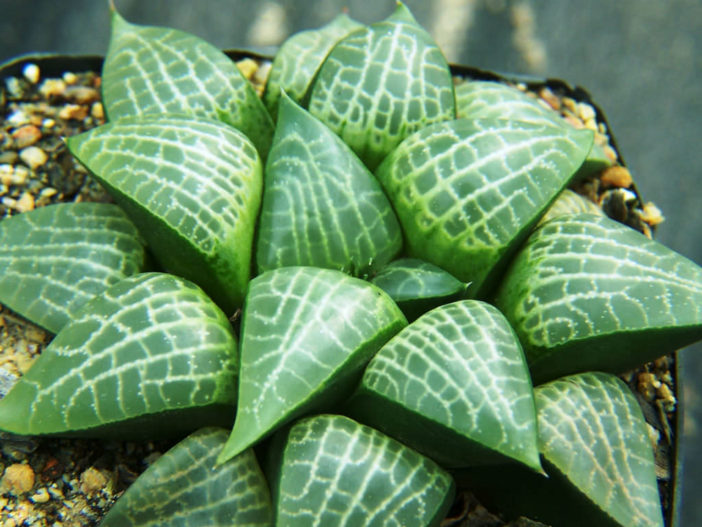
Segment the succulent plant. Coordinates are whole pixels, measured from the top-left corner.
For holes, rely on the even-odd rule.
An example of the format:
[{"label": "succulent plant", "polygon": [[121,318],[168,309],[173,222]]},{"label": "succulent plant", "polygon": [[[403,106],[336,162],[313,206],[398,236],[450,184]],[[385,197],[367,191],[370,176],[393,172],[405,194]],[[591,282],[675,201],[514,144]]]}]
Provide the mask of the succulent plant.
[{"label": "succulent plant", "polygon": [[109,123],[67,140],[68,148],[110,193],[116,204],[60,204],[0,221],[0,302],[57,335],[36,362],[0,402],[0,430],[16,434],[138,438],[186,437],[145,471],[108,514],[102,525],[437,525],[447,513],[459,482],[498,500],[510,493],[503,510],[560,525],[662,526],[652,451],[642,413],[632,392],[616,375],[702,338],[702,268],[601,213],[598,208],[566,188],[614,163],[589,129],[579,129],[514,86],[475,79],[457,85],[439,49],[401,2],[389,19],[366,27],[342,16],[324,28],[295,36],[280,48],[261,99],[227,56],[198,38],[176,30],[132,25],[112,11],[112,38],[103,69],[103,99]]}]

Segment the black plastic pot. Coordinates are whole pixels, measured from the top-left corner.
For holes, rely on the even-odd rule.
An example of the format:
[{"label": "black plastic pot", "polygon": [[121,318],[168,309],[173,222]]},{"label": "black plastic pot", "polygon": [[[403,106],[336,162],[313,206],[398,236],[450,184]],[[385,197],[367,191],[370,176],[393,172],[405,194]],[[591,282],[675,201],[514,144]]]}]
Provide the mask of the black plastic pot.
[{"label": "black plastic pot", "polygon": [[[673,425],[674,433],[672,449],[668,454],[670,480],[666,482],[659,479],[659,488],[663,504],[665,523],[667,527],[680,527],[680,506],[683,459],[682,445],[683,408],[680,363],[676,352],[674,356],[674,366],[673,371],[677,403]],[[595,108],[597,121],[606,124],[611,145],[615,150],[621,164],[625,164],[604,113],[585,89],[571,85],[560,79],[546,79],[497,73],[463,65],[451,65],[454,76],[470,79],[488,80],[513,84],[521,83],[527,86],[529,90],[537,92],[542,88],[547,87],[554,93],[572,98],[578,102],[584,102]],[[70,56],[50,54],[34,54],[17,57],[0,65],[0,112],[4,109],[7,98],[4,79],[11,76],[21,77],[24,65],[28,63],[36,64],[40,69],[42,77],[61,77],[64,72],[99,72],[102,67],[103,58],[99,56]],[[245,50],[232,50],[225,53],[234,60],[249,58],[261,60],[272,60],[272,57]],[[647,403],[640,398],[648,423],[658,429],[661,424],[655,422],[655,411],[645,407]],[[637,199],[634,206],[641,207],[642,202],[638,190],[634,183],[629,189],[635,194]]]}]

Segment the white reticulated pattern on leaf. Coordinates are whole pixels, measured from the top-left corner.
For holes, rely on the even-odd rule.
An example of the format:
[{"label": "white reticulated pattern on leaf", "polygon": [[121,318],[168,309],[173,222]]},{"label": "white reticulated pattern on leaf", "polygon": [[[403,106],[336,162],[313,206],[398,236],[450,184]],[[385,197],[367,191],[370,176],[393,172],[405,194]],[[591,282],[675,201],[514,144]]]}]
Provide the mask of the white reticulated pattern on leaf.
[{"label": "white reticulated pattern on leaf", "polygon": [[439,506],[451,487],[450,476],[430,460],[371,428],[360,425],[345,417],[322,415],[295,424],[288,437],[281,476],[276,525],[321,527],[329,525],[348,527],[356,525],[398,527],[406,525],[426,525],[433,520]]},{"label": "white reticulated pattern on leaf", "polygon": [[657,527],[663,525],[655,473],[652,448],[648,436],[647,426],[638,403],[626,386],[616,376],[599,373],[587,373],[568,377],[537,387],[535,391],[541,454],[551,463],[574,485],[599,507],[622,525],[629,527]]}]

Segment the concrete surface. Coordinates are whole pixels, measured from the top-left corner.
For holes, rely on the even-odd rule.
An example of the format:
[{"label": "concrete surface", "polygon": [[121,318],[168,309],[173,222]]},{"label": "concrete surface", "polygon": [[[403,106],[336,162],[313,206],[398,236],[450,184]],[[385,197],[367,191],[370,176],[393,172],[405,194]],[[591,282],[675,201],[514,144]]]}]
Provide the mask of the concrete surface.
[{"label": "concrete surface", "polygon": [[[697,0],[632,0],[575,2],[522,0],[442,0],[438,1],[406,0],[417,19],[438,39],[450,60],[495,70],[541,74],[563,78],[587,88],[606,113],[622,152],[646,200],[653,200],[668,218],[658,231],[657,239],[702,265],[700,190],[698,180],[702,175],[701,121],[702,113],[702,3]],[[163,25],[188,30],[222,48],[277,44],[287,33],[320,25],[331,19],[345,5],[351,16],[365,23],[383,18],[393,10],[394,0],[281,0],[277,2],[234,0],[115,0],[120,12],[132,22]],[[90,0],[0,0],[0,61],[20,53],[36,51],[103,54],[108,40],[107,1]],[[695,525],[702,517],[702,503],[694,499],[702,486],[702,453],[698,445],[702,434],[701,398],[702,348],[701,344],[682,353],[686,404],[686,466],[683,525]]]}]

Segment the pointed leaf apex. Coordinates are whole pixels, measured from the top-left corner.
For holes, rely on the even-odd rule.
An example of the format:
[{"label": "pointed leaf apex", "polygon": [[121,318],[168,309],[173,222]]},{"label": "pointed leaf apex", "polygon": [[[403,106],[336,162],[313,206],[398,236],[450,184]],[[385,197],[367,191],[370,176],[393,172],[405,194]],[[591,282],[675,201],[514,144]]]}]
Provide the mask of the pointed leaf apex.
[{"label": "pointed leaf apex", "polygon": [[397,22],[401,22],[413,24],[418,24],[415,18],[411,12],[404,3],[398,0],[396,3],[396,7],[393,13],[385,21]]}]

